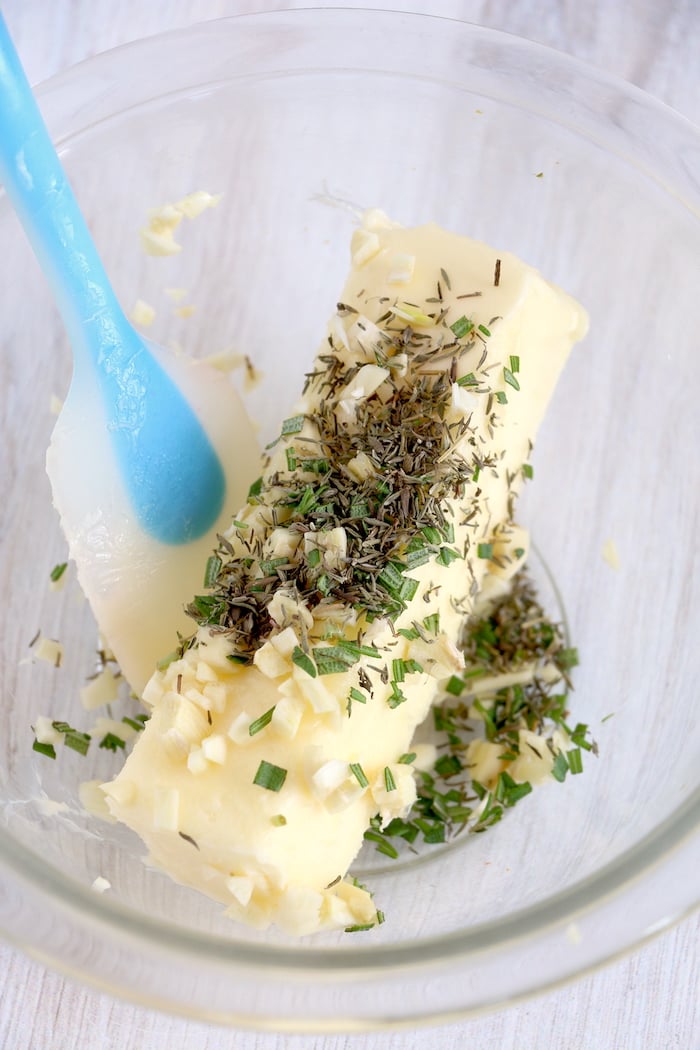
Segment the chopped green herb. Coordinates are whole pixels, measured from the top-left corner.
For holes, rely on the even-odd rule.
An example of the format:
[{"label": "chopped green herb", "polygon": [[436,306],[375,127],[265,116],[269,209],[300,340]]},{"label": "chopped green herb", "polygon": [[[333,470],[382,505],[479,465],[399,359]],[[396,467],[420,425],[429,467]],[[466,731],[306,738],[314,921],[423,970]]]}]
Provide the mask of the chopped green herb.
[{"label": "chopped green herb", "polygon": [[387,702],[390,708],[396,708],[406,701],[406,696],[401,690],[396,682],[392,680],[391,685],[391,692]]},{"label": "chopped green herb", "polygon": [[343,639],[338,641],[338,647],[352,656],[354,662],[362,656],[373,658],[377,657],[378,652],[375,646],[365,646],[349,640]]},{"label": "chopped green herb", "polygon": [[532,480],[534,473],[533,466],[527,463],[523,464],[521,469],[523,474],[528,480]]},{"label": "chopped green herb", "polygon": [[394,659],[392,662],[392,680],[397,683],[405,681],[405,667],[403,659]]},{"label": "chopped green herb", "polygon": [[438,775],[446,779],[461,772],[463,768],[462,763],[456,754],[442,755],[435,763],[434,768]]},{"label": "chopped green herb", "polygon": [[85,733],[73,731],[74,732],[67,732],[64,739],[65,745],[75,751],[82,755],[86,755],[90,745],[91,737]]},{"label": "chopped green herb", "polygon": [[479,543],[477,547],[477,556],[482,559],[491,560],[493,557],[493,543]]},{"label": "chopped green herb", "polygon": [[558,782],[563,782],[569,769],[569,765],[565,754],[559,752],[555,758],[552,770],[552,775]]},{"label": "chopped green herb", "polygon": [[565,671],[578,666],[579,662],[578,650],[572,647],[563,649],[557,654],[557,665]]},{"label": "chopped green herb", "polygon": [[35,739],[33,743],[33,750],[49,758],[56,759],[56,752],[54,747],[52,744],[42,743]]},{"label": "chopped green herb", "polygon": [[450,325],[451,330],[457,339],[463,338],[466,335],[472,330],[474,326],[472,322],[464,316],[463,316]]},{"label": "chopped green herb", "polygon": [[402,573],[399,567],[394,563],[389,562],[382,570],[378,577],[378,581],[393,597],[398,597],[400,593],[404,580]]},{"label": "chopped green herb", "polygon": [[414,628],[401,628],[397,630],[397,633],[403,637],[408,640],[414,640],[420,637],[419,632]]},{"label": "chopped green herb", "polygon": [[58,582],[66,571],[68,563],[64,562],[55,565],[52,569],[50,573],[50,580],[53,582]]},{"label": "chopped green herb", "polygon": [[312,651],[318,674],[322,676],[332,674],[345,672],[357,662],[359,655],[349,651],[340,644],[333,646],[315,647]]},{"label": "chopped green herb", "polygon": [[423,528],[422,534],[429,544],[438,545],[442,539],[442,535],[439,529],[431,526]]},{"label": "chopped green herb", "polygon": [[303,428],[305,419],[304,415],[297,415],[297,416],[289,418],[283,421],[281,429],[281,435],[286,436],[293,435],[301,432]]},{"label": "chopped green herb", "polygon": [[491,333],[489,329],[484,325],[479,323],[478,328],[479,332],[488,337],[490,337]]},{"label": "chopped green herb", "polygon": [[149,716],[147,715],[140,715],[133,719],[126,716],[122,717],[121,721],[128,726],[138,732],[142,732],[145,727],[144,723],[148,720]]},{"label": "chopped green herb", "polygon": [[222,560],[216,555],[212,555],[207,559],[204,577],[203,586],[208,589],[213,587],[217,579],[222,566]]},{"label": "chopped green herb", "polygon": [[303,670],[313,678],[317,676],[316,666],[312,660],[299,646],[295,646],[292,655],[292,662]]},{"label": "chopped green herb", "polygon": [[511,370],[504,366],[503,371],[504,381],[509,385],[515,390],[518,391],[520,390],[520,386],[519,382]]},{"label": "chopped green herb", "polygon": [[369,782],[360,763],[351,763],[349,768],[362,788],[365,788],[369,786]]},{"label": "chopped green herb", "polygon": [[503,405],[508,403],[507,394],[503,391],[496,391],[495,396],[496,400],[499,404]]},{"label": "chopped green herb", "polygon": [[426,545],[406,552],[406,564],[408,569],[412,570],[426,563],[430,560],[432,553],[430,547]]},{"label": "chopped green herb", "polygon": [[108,732],[99,743],[99,748],[110,750],[115,753],[118,749],[125,749],[125,741],[115,734]]},{"label": "chopped green herb", "polygon": [[317,578],[316,585],[317,589],[324,595],[329,594],[331,589],[331,581],[329,576],[324,573]]},{"label": "chopped green herb", "polygon": [[384,780],[386,791],[389,792],[396,790],[396,783],[392,772],[389,766],[385,766],[384,771]]},{"label": "chopped green herb", "polygon": [[576,748],[568,751],[566,756],[567,758],[569,768],[573,776],[583,772],[583,766],[581,748]]},{"label": "chopped green herb", "polygon": [[315,491],[312,486],[307,486],[304,491],[298,504],[296,509],[299,516],[305,516],[313,507],[317,500],[317,496]]},{"label": "chopped green herb", "polygon": [[376,845],[377,851],[393,859],[397,859],[399,854],[395,847],[389,842],[386,839],[382,833],[373,829],[367,829],[364,834],[364,840],[372,842]]},{"label": "chopped green herb", "polygon": [[249,734],[251,737],[255,735],[270,724],[275,710],[275,704],[270,709],[249,724]]},{"label": "chopped green herb", "polygon": [[448,694],[459,697],[466,687],[466,684],[464,680],[454,675],[452,675],[446,684],[445,689]]},{"label": "chopped green herb", "polygon": [[219,623],[226,610],[225,602],[218,595],[215,594],[211,595],[199,595],[194,597],[190,607],[195,610],[200,623],[204,625],[211,625]]},{"label": "chopped green herb", "polygon": [[416,752],[409,752],[401,755],[398,759],[398,764],[412,764],[415,760],[417,756]]},{"label": "chopped green herb", "polygon": [[520,359],[518,355],[510,355],[510,370],[515,376],[520,370]]},{"label": "chopped green herb", "polygon": [[92,738],[87,734],[77,730],[64,721],[53,721],[52,724],[54,729],[64,735],[64,744],[82,755],[86,755]]},{"label": "chopped green herb", "polygon": [[288,470],[292,471],[296,470],[297,464],[297,460],[294,448],[290,447],[285,449],[285,453],[287,464]]},{"label": "chopped green herb", "polygon": [[499,774],[497,781],[496,789],[494,793],[496,801],[503,804],[507,807],[514,806],[519,800],[532,792],[532,785],[528,782],[518,783],[505,771]]},{"label": "chopped green herb", "polygon": [[260,496],[262,489],[262,485],[263,481],[262,477],[260,477],[250,486],[248,494],[248,500],[253,500]]},{"label": "chopped green herb", "polygon": [[274,764],[261,760],[253,782],[256,785],[274,792],[279,792],[284,784],[287,776],[287,770]]}]

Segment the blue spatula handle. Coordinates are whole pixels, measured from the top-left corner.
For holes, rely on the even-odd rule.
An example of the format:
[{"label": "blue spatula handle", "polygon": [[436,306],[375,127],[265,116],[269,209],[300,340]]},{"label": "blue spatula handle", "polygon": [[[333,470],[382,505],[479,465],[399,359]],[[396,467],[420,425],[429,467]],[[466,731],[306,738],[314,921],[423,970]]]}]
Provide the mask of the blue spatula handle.
[{"label": "blue spatula handle", "polygon": [[47,131],[3,19],[0,14],[0,177],[52,287],[74,350],[74,379],[81,369],[94,368],[104,405],[105,417],[122,478],[139,521],[150,534],[165,543],[183,543],[201,536],[215,521],[223,504],[225,481],[221,464],[199,420],[177,387],[160,366],[122,312]]}]

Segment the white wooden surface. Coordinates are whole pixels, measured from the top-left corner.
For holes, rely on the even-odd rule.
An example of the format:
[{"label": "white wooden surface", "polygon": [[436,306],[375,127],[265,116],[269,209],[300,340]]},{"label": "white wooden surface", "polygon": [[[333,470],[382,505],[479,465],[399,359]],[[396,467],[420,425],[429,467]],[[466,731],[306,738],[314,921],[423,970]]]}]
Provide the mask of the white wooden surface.
[{"label": "white wooden surface", "polygon": [[[66,980],[0,944],[0,1050],[203,1050],[408,1050],[414,1046],[433,1050],[466,1046],[484,1050],[700,1050],[700,977],[698,959],[700,924],[697,916],[626,959],[553,993],[501,1012],[445,1028],[361,1036],[304,1037],[235,1032],[173,1018],[121,1003]],[[391,7],[452,16],[515,33],[568,52],[634,82],[700,125],[700,0],[500,0],[402,0],[356,3],[346,0],[342,6]],[[314,4],[257,0],[4,0],[1,7],[33,83],[87,57],[127,41],[198,21],[233,14]]]}]

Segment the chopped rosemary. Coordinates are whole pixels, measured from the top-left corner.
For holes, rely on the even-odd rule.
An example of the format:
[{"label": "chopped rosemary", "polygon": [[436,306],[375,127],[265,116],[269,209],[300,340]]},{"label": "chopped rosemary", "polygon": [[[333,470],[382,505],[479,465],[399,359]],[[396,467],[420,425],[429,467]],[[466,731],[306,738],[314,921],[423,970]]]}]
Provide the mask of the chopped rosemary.
[{"label": "chopped rosemary", "polygon": [[347,705],[347,711],[349,716],[351,714],[352,704],[354,702],[362,704],[366,704],[367,700],[366,696],[361,691],[354,687],[351,687],[349,694]]},{"label": "chopped rosemary", "polygon": [[361,787],[365,788],[369,786],[369,782],[360,763],[351,763],[349,767]]},{"label": "chopped rosemary", "polygon": [[300,433],[303,428],[305,419],[304,415],[297,415],[297,416],[284,420],[282,424],[281,431],[282,436],[287,436]]},{"label": "chopped rosemary", "polygon": [[58,582],[66,571],[68,563],[64,562],[55,565],[52,569],[50,573],[50,578],[51,582]]},{"label": "chopped rosemary", "polygon": [[216,582],[218,576],[221,569],[222,563],[221,559],[215,555],[211,555],[208,559],[206,564],[203,585],[206,589],[212,588]]},{"label": "chopped rosemary", "polygon": [[251,737],[255,735],[268,725],[270,724],[275,710],[275,705],[249,724],[249,734]]},{"label": "chopped rosemary", "polygon": [[131,728],[138,732],[143,731],[145,724],[149,719],[150,716],[146,714],[137,714],[133,719],[129,717],[125,716],[122,718],[122,722]]},{"label": "chopped rosemary", "polygon": [[393,859],[397,859],[399,855],[398,850],[388,840],[383,833],[374,826],[364,832],[364,839],[369,842],[373,842],[376,846],[377,851]]},{"label": "chopped rosemary", "polygon": [[510,369],[504,366],[503,371],[504,381],[509,385],[515,390],[518,391],[520,390],[520,386],[519,382],[513,373]]}]

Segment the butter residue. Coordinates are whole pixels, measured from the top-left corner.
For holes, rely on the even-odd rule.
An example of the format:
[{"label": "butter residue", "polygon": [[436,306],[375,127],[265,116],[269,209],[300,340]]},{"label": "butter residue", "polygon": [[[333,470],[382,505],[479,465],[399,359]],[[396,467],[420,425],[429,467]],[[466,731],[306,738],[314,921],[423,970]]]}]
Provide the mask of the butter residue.
[{"label": "butter residue", "polygon": [[620,569],[620,561],[618,549],[613,539],[608,539],[605,543],[602,549],[602,556],[604,560],[612,569],[616,571]]}]

